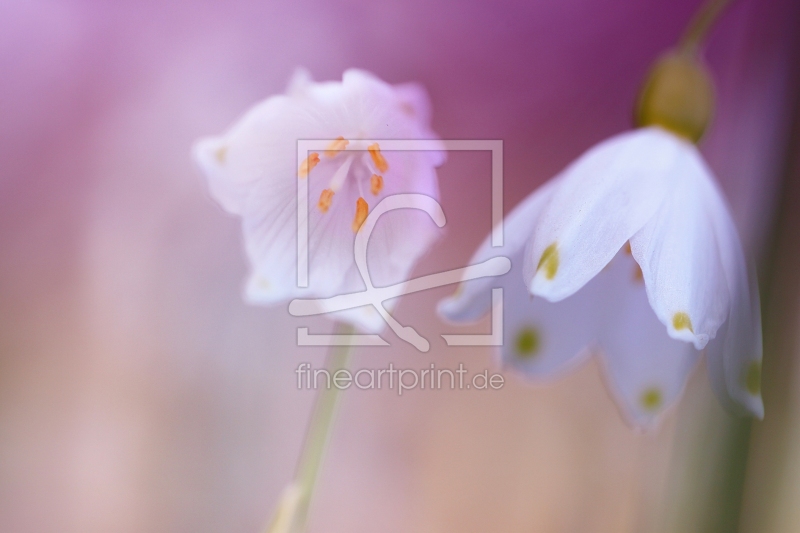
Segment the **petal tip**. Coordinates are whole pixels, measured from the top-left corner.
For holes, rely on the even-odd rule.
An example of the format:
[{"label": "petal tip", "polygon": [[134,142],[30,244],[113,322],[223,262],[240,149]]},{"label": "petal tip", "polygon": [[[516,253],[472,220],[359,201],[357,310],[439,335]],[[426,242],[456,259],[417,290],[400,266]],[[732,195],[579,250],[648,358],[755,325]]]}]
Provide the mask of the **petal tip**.
[{"label": "petal tip", "polygon": [[460,306],[458,297],[454,294],[439,301],[436,309],[439,316],[448,321],[455,321],[457,316],[457,312]]},{"label": "petal tip", "polygon": [[439,301],[437,305],[437,314],[445,321],[454,324],[458,324],[473,323],[479,321],[486,313],[491,304],[488,295],[485,299],[467,296],[460,285],[453,294]]},{"label": "petal tip", "polygon": [[204,137],[197,140],[193,145],[191,151],[192,160],[204,171],[216,170],[227,162],[228,152],[228,146],[221,137]]}]

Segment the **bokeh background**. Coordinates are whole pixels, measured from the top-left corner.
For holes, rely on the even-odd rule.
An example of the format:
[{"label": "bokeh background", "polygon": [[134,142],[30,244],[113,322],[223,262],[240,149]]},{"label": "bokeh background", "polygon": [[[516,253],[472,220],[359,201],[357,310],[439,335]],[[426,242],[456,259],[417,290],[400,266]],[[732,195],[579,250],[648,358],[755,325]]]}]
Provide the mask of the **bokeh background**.
[{"label": "bokeh background", "polygon": [[[256,101],[283,90],[295,66],[304,65],[320,80],[338,79],[347,67],[366,68],[389,82],[422,81],[433,97],[435,130],[444,138],[504,140],[506,210],[595,142],[629,127],[637,89],[651,62],[677,39],[699,3],[695,0],[361,1],[0,1],[0,532],[260,532],[294,468],[314,392],[296,389],[294,369],[301,361],[321,365],[324,351],[294,346],[296,322],[283,308],[254,308],[241,303],[246,266],[238,222],[215,206],[188,155],[194,138],[223,130]],[[800,6],[793,0],[738,0],[712,31],[706,55],[719,89],[716,119],[702,147],[726,191],[751,259],[761,273],[765,314],[765,421],[752,423],[730,418],[713,399],[702,367],[697,369],[682,400],[655,432],[643,434],[626,427],[605,387],[598,364],[591,362],[556,382],[531,386],[510,374],[502,391],[349,391],[345,393],[310,522],[312,532],[487,532],[800,531],[800,346],[798,101]],[[442,202],[449,220],[445,236],[418,267],[418,273],[462,265],[489,229],[489,154],[455,153],[440,171]],[[355,353],[356,366],[443,367],[496,368],[488,349],[445,350],[433,306],[448,288],[403,299],[396,315],[432,340],[433,350],[424,356],[404,346]],[[318,320],[311,330],[323,332],[331,325]]]}]

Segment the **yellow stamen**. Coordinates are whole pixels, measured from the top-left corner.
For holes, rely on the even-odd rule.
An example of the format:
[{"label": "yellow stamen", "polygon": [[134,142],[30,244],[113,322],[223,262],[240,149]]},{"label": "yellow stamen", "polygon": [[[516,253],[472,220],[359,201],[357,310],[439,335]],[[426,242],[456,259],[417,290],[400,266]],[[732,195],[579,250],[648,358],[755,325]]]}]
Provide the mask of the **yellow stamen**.
[{"label": "yellow stamen", "polygon": [[307,177],[310,172],[320,161],[319,154],[313,151],[301,164],[298,171],[298,175],[301,179]]},{"label": "yellow stamen", "polygon": [[678,312],[673,315],[673,325],[675,329],[679,331],[683,329],[687,329],[693,333],[693,329],[692,324],[690,318],[688,314],[684,312]]},{"label": "yellow stamen", "polygon": [[643,408],[648,411],[654,411],[660,408],[663,402],[663,395],[660,389],[656,387],[652,387],[644,390],[640,397],[640,403]]},{"label": "yellow stamen", "polygon": [[328,145],[328,146],[324,153],[325,157],[335,157],[337,154],[345,149],[349,143],[349,141],[344,139],[344,137],[340,136]]},{"label": "yellow stamen", "polygon": [[362,198],[364,197],[359,197],[356,204],[356,210],[354,219],[352,224],[352,228],[354,232],[358,232],[358,231],[366,219],[368,214],[368,206],[367,202]]},{"label": "yellow stamen", "polygon": [[368,150],[375,166],[380,172],[385,173],[388,169],[388,164],[383,156],[380,151],[379,143],[375,143],[369,146],[368,145]]},{"label": "yellow stamen", "polygon": [[624,246],[624,250],[628,255],[632,255],[632,251],[630,241],[627,241]]},{"label": "yellow stamen", "polygon": [[545,278],[551,281],[555,276],[559,266],[559,255],[556,243],[553,243],[546,248],[543,252],[536,270],[538,271],[544,268]]},{"label": "yellow stamen", "polygon": [[371,189],[372,194],[375,195],[379,194],[383,188],[383,179],[381,175],[373,174],[370,179],[370,183]]},{"label": "yellow stamen", "polygon": [[318,207],[321,212],[324,213],[328,211],[331,204],[334,193],[331,189],[324,189],[321,193],[318,203]]}]

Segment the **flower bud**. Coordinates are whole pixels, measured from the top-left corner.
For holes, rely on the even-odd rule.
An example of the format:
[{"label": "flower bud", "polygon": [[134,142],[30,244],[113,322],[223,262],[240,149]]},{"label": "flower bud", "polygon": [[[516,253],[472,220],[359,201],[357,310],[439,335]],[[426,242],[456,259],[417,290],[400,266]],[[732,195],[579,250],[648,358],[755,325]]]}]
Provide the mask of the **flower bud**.
[{"label": "flower bud", "polygon": [[657,125],[694,142],[700,139],[710,120],[714,103],[714,92],[710,76],[705,67],[695,56],[672,51],[660,59],[652,69],[640,93],[635,118],[638,127]]}]

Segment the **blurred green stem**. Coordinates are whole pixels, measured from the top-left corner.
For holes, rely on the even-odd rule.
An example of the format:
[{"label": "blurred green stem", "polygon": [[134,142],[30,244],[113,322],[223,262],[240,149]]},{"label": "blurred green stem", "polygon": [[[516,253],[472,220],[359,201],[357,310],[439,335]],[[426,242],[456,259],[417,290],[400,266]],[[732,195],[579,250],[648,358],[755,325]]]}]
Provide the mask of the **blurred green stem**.
[{"label": "blurred green stem", "polygon": [[699,45],[705,38],[710,29],[724,10],[733,0],[707,0],[695,14],[685,31],[679,42],[679,49],[683,52],[689,54],[695,53]]},{"label": "blurred green stem", "polygon": [[[311,501],[334,423],[340,390],[329,379],[319,391],[304,441],[294,480],[284,491],[275,513],[267,529],[267,533],[302,533],[306,528]],[[331,378],[339,371],[346,368],[351,346],[332,346],[327,357],[326,368]],[[349,335],[353,333],[353,326],[337,323],[334,333],[338,335]]]}]

